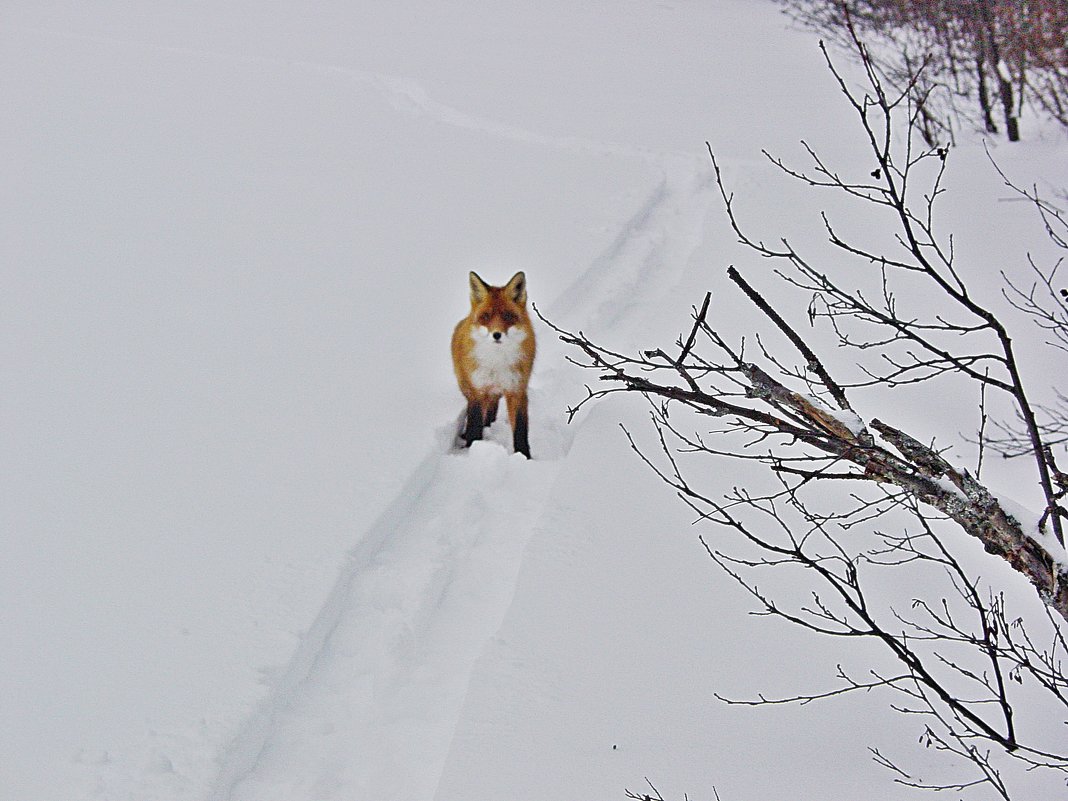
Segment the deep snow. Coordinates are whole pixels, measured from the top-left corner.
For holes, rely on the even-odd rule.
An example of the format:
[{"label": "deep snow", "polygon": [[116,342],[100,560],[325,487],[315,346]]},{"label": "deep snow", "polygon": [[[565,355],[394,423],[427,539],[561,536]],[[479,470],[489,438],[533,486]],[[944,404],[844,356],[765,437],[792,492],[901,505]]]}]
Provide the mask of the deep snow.
[{"label": "deep snow", "polygon": [[[704,559],[688,514],[630,453],[617,421],[646,438],[642,405],[622,398],[594,405],[568,428],[563,411],[582,397],[582,380],[543,325],[532,392],[531,463],[511,453],[505,424],[467,453],[450,449],[460,400],[447,359],[450,328],[466,311],[467,270],[499,283],[524,268],[532,299],[549,318],[626,348],[674,340],[692,304],[740,254],[720,211],[703,143],[712,140],[743,213],[764,231],[811,225],[798,197],[759,156],[759,148],[795,152],[799,137],[857,159],[837,138],[847,119],[810,34],[792,30],[764,0],[540,4],[344,2],[285,7],[246,3],[106,3],[11,3],[0,14],[0,118],[3,394],[0,595],[0,717],[0,798],[16,801],[237,801],[618,798],[648,777],[668,794],[727,798],[914,798],[871,763],[865,745],[915,741],[914,731],[875,700],[757,711],[723,706],[712,695],[785,694],[829,683],[841,655],[802,635],[745,618],[746,602]],[[962,193],[951,213],[963,252],[1005,263],[1022,258],[1020,245],[982,222],[995,210],[1021,238],[1038,230],[1026,209],[1008,205],[977,144],[960,152]],[[1064,144],[1053,138],[999,154],[1024,183],[1064,175]],[[744,323],[747,311],[728,301],[714,307],[720,321]],[[910,419],[938,430],[942,410],[921,409]]]}]

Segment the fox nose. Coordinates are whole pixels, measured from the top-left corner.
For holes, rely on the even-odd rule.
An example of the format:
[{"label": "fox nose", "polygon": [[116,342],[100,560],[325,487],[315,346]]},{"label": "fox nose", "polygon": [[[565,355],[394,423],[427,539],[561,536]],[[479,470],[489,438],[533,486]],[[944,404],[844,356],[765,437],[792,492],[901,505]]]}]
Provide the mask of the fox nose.
[{"label": "fox nose", "polygon": [[496,332],[493,332],[493,337],[495,341],[500,341],[501,337],[502,337],[502,333],[498,331],[494,331]]}]

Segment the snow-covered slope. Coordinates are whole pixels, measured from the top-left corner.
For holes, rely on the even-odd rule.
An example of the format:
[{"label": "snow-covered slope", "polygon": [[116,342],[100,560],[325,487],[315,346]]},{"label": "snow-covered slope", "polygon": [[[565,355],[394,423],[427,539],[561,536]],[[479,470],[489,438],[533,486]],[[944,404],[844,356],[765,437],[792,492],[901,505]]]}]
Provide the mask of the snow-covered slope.
[{"label": "snow-covered slope", "polygon": [[712,695],[803,687],[829,678],[837,657],[794,632],[753,628],[739,596],[704,561],[686,513],[630,453],[617,420],[644,436],[640,403],[600,402],[566,427],[564,410],[583,396],[582,379],[542,325],[532,395],[531,462],[511,454],[504,424],[466,453],[450,449],[460,399],[447,358],[450,328],[466,311],[466,270],[498,282],[524,268],[534,303],[554,320],[628,347],[674,339],[692,303],[738,255],[717,203],[703,142],[712,139],[735,188],[756,195],[763,220],[796,219],[789,194],[776,191],[758,148],[782,150],[801,137],[832,142],[845,117],[810,36],[790,29],[764,0],[531,4],[385,2],[272,5],[156,3],[16,3],[0,12],[0,123],[3,388],[0,611],[0,799],[16,801],[239,801],[614,798],[650,777],[662,790],[697,798],[800,798],[908,797],[869,762],[858,718],[868,715],[872,732],[911,731],[872,704],[751,711],[722,706]]}]

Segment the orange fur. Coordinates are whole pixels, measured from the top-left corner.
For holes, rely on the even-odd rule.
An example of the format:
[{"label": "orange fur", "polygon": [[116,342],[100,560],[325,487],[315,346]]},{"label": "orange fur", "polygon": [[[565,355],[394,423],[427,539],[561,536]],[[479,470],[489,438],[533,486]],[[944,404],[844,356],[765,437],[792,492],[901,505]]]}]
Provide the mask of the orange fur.
[{"label": "orange fur", "polygon": [[471,311],[455,328],[451,343],[454,368],[459,387],[468,403],[465,427],[461,437],[467,446],[481,437],[483,429],[494,421],[501,396],[505,398],[513,433],[514,450],[529,457],[527,403],[527,387],[535,356],[535,336],[526,307],[526,282],[524,273],[519,272],[503,287],[490,286],[472,271],[469,278],[471,291]]}]

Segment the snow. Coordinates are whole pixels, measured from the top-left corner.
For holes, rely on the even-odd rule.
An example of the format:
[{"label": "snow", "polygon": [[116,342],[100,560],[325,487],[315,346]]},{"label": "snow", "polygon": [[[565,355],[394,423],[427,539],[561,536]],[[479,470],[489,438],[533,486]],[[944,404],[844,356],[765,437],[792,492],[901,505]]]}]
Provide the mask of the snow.
[{"label": "snow", "polygon": [[[335,797],[344,793],[367,798],[432,798],[472,665],[501,620],[490,612],[507,608],[525,544],[556,472],[554,461],[526,465],[523,455],[513,455],[496,442],[475,442],[469,453],[446,455],[412,492],[418,500],[403,499],[404,510],[368,542],[350,556],[347,568],[323,612],[330,616],[329,639],[308,644],[318,652],[308,672],[299,679],[300,694],[273,695],[269,729],[250,732],[256,740],[257,761],[232,771],[214,790],[215,796],[238,799]],[[301,765],[333,766],[329,773],[304,771]]]},{"label": "snow", "polygon": [[1040,527],[1038,523],[1042,520],[1043,514],[1027,508],[1015,500],[999,492],[995,497],[1002,510],[1019,523],[1022,531],[1029,537],[1036,542],[1048,553],[1055,564],[1062,570],[1068,570],[1068,552],[1063,544],[1058,542],[1049,526]]},{"label": "snow", "polygon": [[[967,496],[947,475],[941,475],[931,480],[940,488],[945,492],[966,503],[970,502]],[[963,475],[963,471],[959,474]]]},{"label": "snow", "polygon": [[[717,323],[744,322],[753,312],[731,300],[720,274],[741,255],[722,216],[703,141],[712,140],[745,218],[789,228],[808,224],[796,197],[758,152],[835,142],[847,119],[810,34],[788,29],[774,4],[760,0],[528,4],[374,2],[321,4],[50,2],[6,6],[0,36],[0,209],[2,394],[0,444],[7,459],[1,503],[0,798],[21,801],[239,801],[614,798],[651,780],[666,793],[694,798],[915,798],[870,761],[866,745],[914,743],[914,728],[868,697],[792,710],[727,707],[714,698],[823,687],[846,656],[797,632],[747,618],[748,600],[707,562],[687,512],[629,450],[618,421],[650,445],[645,412],[636,398],[606,399],[565,425],[585,379],[540,322],[530,412],[531,461],[512,453],[506,419],[464,453],[451,450],[462,402],[451,372],[448,337],[467,309],[467,271],[498,281],[525,269],[532,299],[549,318],[625,349],[672,340],[688,326],[688,306],[712,286]],[[997,185],[979,146],[961,151],[958,247],[1010,260],[1034,229],[1022,208],[998,237],[982,217],[996,207]],[[1063,142],[1045,139],[998,157],[1027,185],[1042,165],[1065,164]],[[923,409],[912,419],[957,430],[951,411]],[[917,746],[911,765],[931,761]]]},{"label": "snow", "polygon": [[855,436],[859,436],[867,430],[866,424],[863,420],[857,413],[850,410],[832,410],[833,417],[843,425]]},{"label": "snow", "polygon": [[859,436],[867,430],[866,425],[861,417],[854,411],[847,409],[835,409],[830,407],[821,399],[813,395],[804,393],[797,394],[822,413],[840,423],[855,436]]}]

